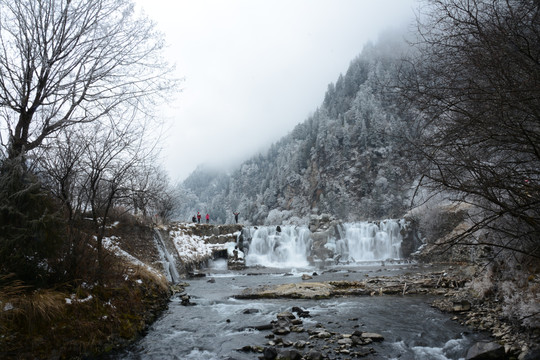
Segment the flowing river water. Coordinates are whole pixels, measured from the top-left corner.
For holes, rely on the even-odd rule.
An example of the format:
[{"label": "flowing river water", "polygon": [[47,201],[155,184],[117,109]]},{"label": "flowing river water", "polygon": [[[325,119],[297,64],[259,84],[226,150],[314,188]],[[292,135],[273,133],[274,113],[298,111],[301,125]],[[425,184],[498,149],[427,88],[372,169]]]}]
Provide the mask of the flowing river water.
[{"label": "flowing river water", "polygon": [[[487,338],[486,334],[472,332],[451,319],[451,315],[443,313],[429,305],[432,298],[425,296],[401,296],[345,297],[320,300],[281,299],[240,300],[233,297],[247,288],[296,282],[302,282],[301,274],[314,275],[312,281],[347,280],[362,280],[369,276],[396,275],[406,272],[422,272],[421,266],[396,260],[383,265],[375,255],[386,256],[399,253],[399,239],[392,238],[393,234],[372,234],[379,239],[369,244],[346,244],[351,239],[343,238],[328,245],[341,247],[342,255],[351,258],[361,256],[361,246],[367,247],[368,259],[351,261],[321,268],[310,267],[300,253],[304,251],[309,240],[301,229],[296,235],[286,230],[277,235],[265,228],[266,235],[257,235],[252,240],[247,261],[250,266],[240,271],[228,271],[225,259],[211,262],[208,267],[200,271],[202,276],[187,280],[186,292],[190,295],[194,306],[183,306],[179,297],[173,297],[167,310],[150,328],[147,334],[133,346],[114,358],[127,359],[238,359],[258,359],[262,354],[240,351],[245,345],[268,346],[270,330],[254,330],[258,326],[267,324],[276,319],[277,314],[297,306],[309,312],[310,317],[302,319],[305,329],[322,326],[329,331],[344,334],[351,334],[356,330],[384,335],[384,341],[370,344],[375,352],[366,358],[375,359],[464,359],[468,348],[476,341]],[[308,332],[290,334],[283,337],[291,341],[310,341]],[[349,359],[348,355],[336,353],[331,346],[323,352],[330,359]],[[302,265],[297,267],[291,267],[295,263]]]}]

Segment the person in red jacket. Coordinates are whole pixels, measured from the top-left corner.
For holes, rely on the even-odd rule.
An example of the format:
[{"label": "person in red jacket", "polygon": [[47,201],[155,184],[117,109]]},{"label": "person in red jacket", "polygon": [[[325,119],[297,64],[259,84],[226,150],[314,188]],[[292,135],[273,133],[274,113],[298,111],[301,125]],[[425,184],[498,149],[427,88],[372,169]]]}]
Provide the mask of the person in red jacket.
[{"label": "person in red jacket", "polygon": [[197,212],[197,220],[200,225],[201,217],[201,216],[200,212]]},{"label": "person in red jacket", "polygon": [[209,224],[209,220],[210,218],[208,212],[206,215],[206,223]]}]

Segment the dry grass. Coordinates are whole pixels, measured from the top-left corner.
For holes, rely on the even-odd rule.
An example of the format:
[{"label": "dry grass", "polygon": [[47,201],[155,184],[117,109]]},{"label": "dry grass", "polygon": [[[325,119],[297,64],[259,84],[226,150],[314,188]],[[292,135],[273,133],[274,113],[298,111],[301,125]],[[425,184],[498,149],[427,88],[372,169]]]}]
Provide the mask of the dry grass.
[{"label": "dry grass", "polygon": [[30,331],[54,319],[63,314],[64,298],[63,294],[53,290],[45,289],[32,290],[20,281],[14,279],[9,275],[3,275],[0,281],[2,284],[0,295],[0,300],[2,311],[0,311],[0,323],[4,329],[6,322],[14,324]]}]

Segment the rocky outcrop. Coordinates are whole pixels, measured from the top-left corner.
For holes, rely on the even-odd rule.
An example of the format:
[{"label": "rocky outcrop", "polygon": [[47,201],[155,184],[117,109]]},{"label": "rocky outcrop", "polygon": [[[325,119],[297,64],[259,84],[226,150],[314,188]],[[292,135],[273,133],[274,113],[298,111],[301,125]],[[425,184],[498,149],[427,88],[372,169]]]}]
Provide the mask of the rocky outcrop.
[{"label": "rocky outcrop", "polygon": [[392,295],[436,294],[439,295],[446,294],[448,290],[463,287],[465,283],[464,279],[458,276],[442,271],[418,275],[384,276],[373,277],[360,281],[345,281],[313,282],[292,283],[273,286],[264,286],[253,289],[245,289],[235,298],[244,299],[269,298],[290,298],[317,299],[328,298],[338,296],[369,296]]},{"label": "rocky outcrop", "polygon": [[244,253],[240,250],[238,246],[233,247],[235,248],[229,248],[228,251],[227,264],[227,268],[230,270],[241,270],[245,269],[246,265],[245,261],[245,257]]},{"label": "rocky outcrop", "polygon": [[495,342],[477,342],[469,349],[466,356],[466,360],[497,360],[506,358],[504,347],[499,344]]}]

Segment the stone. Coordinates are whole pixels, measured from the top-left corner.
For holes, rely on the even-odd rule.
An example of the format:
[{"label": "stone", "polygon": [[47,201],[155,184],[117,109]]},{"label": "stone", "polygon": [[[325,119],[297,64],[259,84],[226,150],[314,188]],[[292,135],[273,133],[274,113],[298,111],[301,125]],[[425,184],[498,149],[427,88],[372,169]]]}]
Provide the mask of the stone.
[{"label": "stone", "polygon": [[263,351],[263,357],[261,357],[265,360],[273,360],[277,358],[278,353],[275,347],[265,347]]},{"label": "stone", "polygon": [[504,347],[499,344],[495,342],[477,342],[467,351],[466,360],[489,360],[504,359],[505,355]]},{"label": "stone", "polygon": [[332,336],[329,332],[325,331],[322,331],[317,334],[318,339],[319,338],[330,338]]},{"label": "stone", "polygon": [[299,352],[293,349],[287,349],[280,352],[279,351],[278,358],[280,360],[301,360],[302,358],[302,354]]},{"label": "stone", "polygon": [[361,336],[364,339],[369,339],[375,342],[380,342],[384,340],[384,338],[381,334],[364,332]]},{"label": "stone", "polygon": [[540,359],[540,348],[535,348],[537,349],[529,349],[524,351],[525,355],[522,358],[522,360],[531,360]]},{"label": "stone", "polygon": [[350,346],[354,343],[353,342],[350,338],[344,338],[342,339],[341,339],[337,341],[338,345],[341,345]]},{"label": "stone", "polygon": [[278,313],[277,316],[278,319],[295,319],[295,315],[293,313],[286,311],[280,313]]},{"label": "stone", "polygon": [[297,314],[298,317],[305,318],[310,317],[309,311],[301,309],[300,307],[296,307],[296,306],[292,308],[292,312]]},{"label": "stone", "polygon": [[452,310],[455,312],[459,312],[470,311],[471,309],[471,303],[466,300],[461,300],[463,301],[455,302],[453,304]]},{"label": "stone", "polygon": [[251,314],[258,313],[261,311],[258,309],[253,308],[249,308],[242,311],[243,314]]},{"label": "stone", "polygon": [[281,327],[273,330],[273,333],[277,335],[286,335],[290,333],[291,332],[290,328],[286,327]]},{"label": "stone", "polygon": [[304,356],[304,359],[309,360],[323,360],[324,358],[323,354],[321,352],[311,349],[313,350],[308,351]]}]

